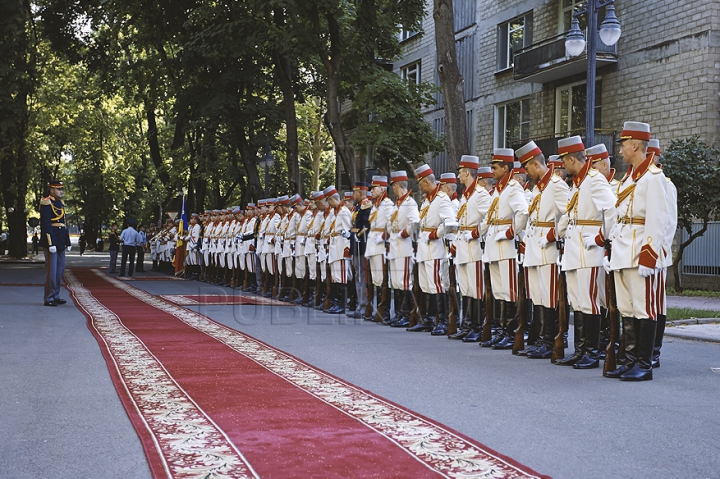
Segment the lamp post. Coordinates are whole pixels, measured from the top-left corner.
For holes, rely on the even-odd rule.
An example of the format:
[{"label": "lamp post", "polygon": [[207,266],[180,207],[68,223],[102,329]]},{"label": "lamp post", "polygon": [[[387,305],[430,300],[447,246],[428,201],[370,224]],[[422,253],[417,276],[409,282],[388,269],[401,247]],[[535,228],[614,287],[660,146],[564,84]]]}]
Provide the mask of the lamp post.
[{"label": "lamp post", "polygon": [[274,164],[274,160],[272,152],[270,148],[269,137],[266,137],[266,143],[265,150],[260,161],[260,166],[264,168],[265,176],[265,197],[268,198],[269,167],[270,169]]},{"label": "lamp post", "polygon": [[585,48],[586,40],[579,26],[578,18],[583,15],[588,14],[587,29],[588,33],[587,44],[587,70],[586,93],[586,133],[585,144],[589,147],[594,145],[595,101],[596,54],[597,47],[596,39],[598,12],[601,8],[606,7],[606,16],[600,27],[599,35],[603,43],[609,46],[615,45],[621,36],[621,29],[620,24],[615,14],[614,0],[587,0],[581,9],[574,12],[570,31],[568,32],[565,43],[567,54],[572,57],[579,56]]}]

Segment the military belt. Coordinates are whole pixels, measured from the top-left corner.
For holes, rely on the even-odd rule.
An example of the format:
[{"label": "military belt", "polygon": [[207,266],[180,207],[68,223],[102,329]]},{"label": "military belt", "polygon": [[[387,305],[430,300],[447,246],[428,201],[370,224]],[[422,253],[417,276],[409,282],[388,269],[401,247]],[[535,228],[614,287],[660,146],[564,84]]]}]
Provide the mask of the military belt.
[{"label": "military belt", "polygon": [[339,232],[332,232],[330,236],[332,237],[336,237],[341,235],[341,233]]},{"label": "military belt", "polygon": [[488,224],[492,226],[505,225],[511,225],[513,220],[509,219],[493,219],[495,220],[491,220]]},{"label": "military belt", "polygon": [[385,232],[385,229],[383,228],[371,228],[370,232]]},{"label": "military belt", "polygon": [[59,227],[64,228],[67,226],[63,223],[51,223],[51,226],[54,227]]},{"label": "military belt", "polygon": [[551,228],[555,226],[555,223],[553,222],[545,222],[538,221],[530,223],[533,225],[533,226],[545,228]]},{"label": "military belt", "polygon": [[471,231],[476,229],[477,227],[477,225],[473,226],[460,226],[459,229],[461,231]]},{"label": "military belt", "polygon": [[602,226],[602,221],[598,220],[574,220],[573,223],[579,226]]},{"label": "military belt", "polygon": [[437,228],[425,227],[424,228],[423,226],[422,231],[427,232],[432,232],[436,231]]},{"label": "military belt", "polygon": [[645,218],[643,217],[631,217],[626,216],[618,218],[618,223],[624,224],[628,224],[645,225]]}]

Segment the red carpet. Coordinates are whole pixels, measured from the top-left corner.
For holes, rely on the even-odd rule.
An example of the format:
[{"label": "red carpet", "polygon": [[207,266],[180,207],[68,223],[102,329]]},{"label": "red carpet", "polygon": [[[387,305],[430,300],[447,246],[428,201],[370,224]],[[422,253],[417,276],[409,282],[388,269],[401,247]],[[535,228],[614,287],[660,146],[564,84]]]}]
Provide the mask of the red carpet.
[{"label": "red carpet", "polygon": [[334,377],[249,336],[215,322],[202,315],[170,303],[95,270],[75,269],[66,272],[67,285],[102,348],[116,389],[141,440],[154,477],[375,478],[517,478],[544,477],[478,443],[421,416]]},{"label": "red carpet", "polygon": [[161,298],[182,306],[205,304],[212,305],[261,305],[284,306],[293,306],[292,304],[267,298],[255,296],[227,295],[160,295]]}]

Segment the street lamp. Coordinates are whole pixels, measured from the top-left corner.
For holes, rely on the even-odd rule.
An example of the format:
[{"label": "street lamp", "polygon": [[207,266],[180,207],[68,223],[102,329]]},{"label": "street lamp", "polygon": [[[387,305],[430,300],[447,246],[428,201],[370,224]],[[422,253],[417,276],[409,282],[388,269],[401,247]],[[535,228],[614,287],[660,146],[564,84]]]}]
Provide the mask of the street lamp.
[{"label": "street lamp", "polygon": [[566,37],[565,45],[567,55],[573,57],[579,56],[585,50],[586,40],[579,26],[578,18],[583,15],[588,14],[587,63],[586,102],[586,133],[585,144],[589,147],[594,145],[595,101],[596,53],[597,18],[600,9],[606,7],[606,16],[600,27],[599,35],[603,43],[609,46],[615,45],[622,34],[620,24],[615,14],[614,0],[587,0],[579,11],[574,12],[571,27]]},{"label": "street lamp", "polygon": [[272,152],[270,146],[269,137],[266,136],[266,141],[265,150],[259,163],[264,169],[265,175],[265,197],[268,198],[269,167],[270,169],[274,164],[274,160]]}]

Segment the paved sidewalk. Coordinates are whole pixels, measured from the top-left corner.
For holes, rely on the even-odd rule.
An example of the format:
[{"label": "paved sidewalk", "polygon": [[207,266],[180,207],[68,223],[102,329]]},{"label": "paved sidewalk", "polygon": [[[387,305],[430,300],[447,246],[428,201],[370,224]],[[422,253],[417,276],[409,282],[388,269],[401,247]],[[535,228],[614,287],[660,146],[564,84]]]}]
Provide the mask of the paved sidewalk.
[{"label": "paved sidewalk", "polygon": [[[699,319],[691,318],[684,320],[672,321],[668,322],[665,332],[666,336],[676,337],[693,340],[715,342],[720,343],[720,318]],[[720,298],[677,296],[667,296],[667,308],[683,308],[713,311],[720,311]]]}]

